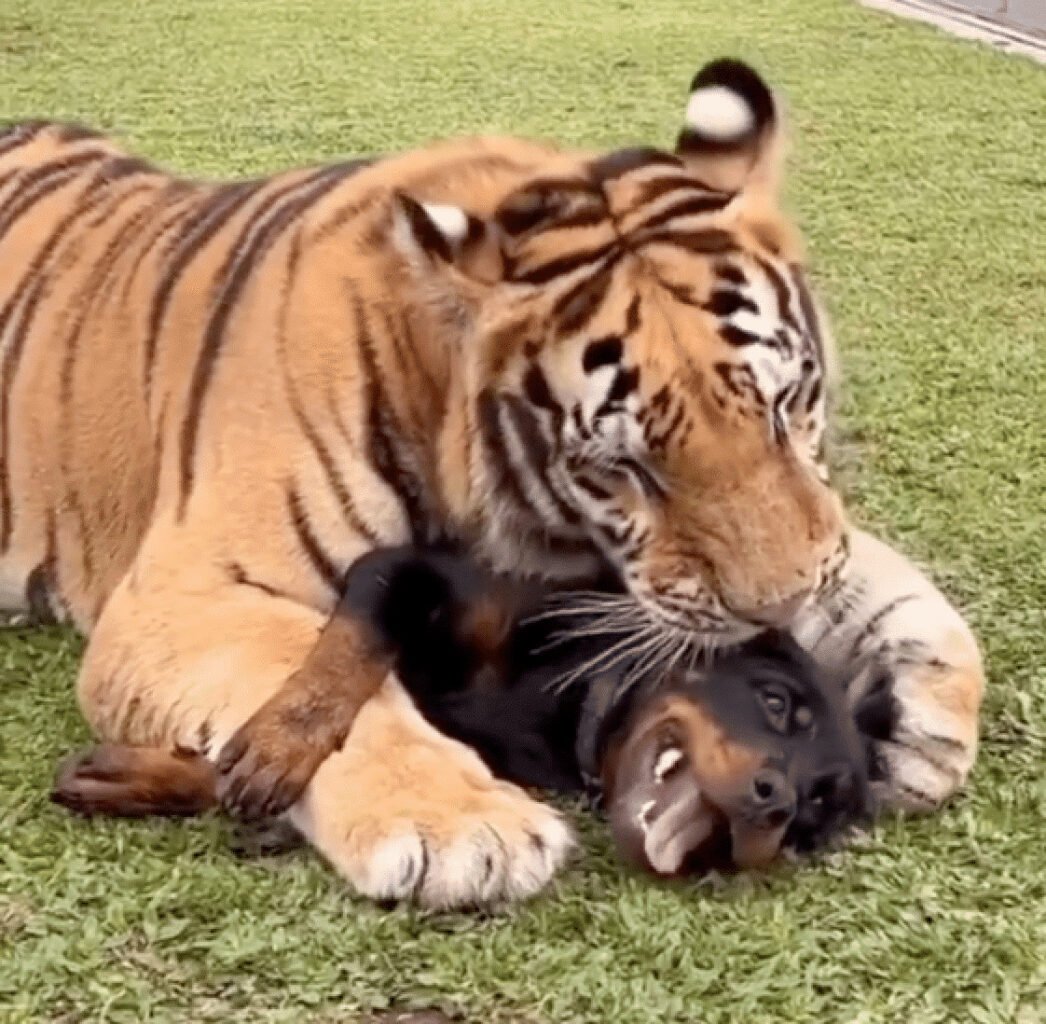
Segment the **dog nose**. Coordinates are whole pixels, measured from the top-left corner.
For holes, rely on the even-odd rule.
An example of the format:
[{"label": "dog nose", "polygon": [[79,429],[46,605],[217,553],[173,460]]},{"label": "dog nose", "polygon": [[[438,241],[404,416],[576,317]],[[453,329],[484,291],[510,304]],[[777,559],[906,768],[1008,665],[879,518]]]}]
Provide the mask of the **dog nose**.
[{"label": "dog nose", "polygon": [[746,616],[751,622],[771,627],[788,627],[812,595],[813,587],[804,587],[785,598],[761,603],[754,606],[749,610]]},{"label": "dog nose", "polygon": [[753,779],[751,795],[752,803],[755,814],[766,827],[775,828],[785,825],[795,815],[797,799],[795,790],[782,773],[772,769],[764,769],[756,774]]}]

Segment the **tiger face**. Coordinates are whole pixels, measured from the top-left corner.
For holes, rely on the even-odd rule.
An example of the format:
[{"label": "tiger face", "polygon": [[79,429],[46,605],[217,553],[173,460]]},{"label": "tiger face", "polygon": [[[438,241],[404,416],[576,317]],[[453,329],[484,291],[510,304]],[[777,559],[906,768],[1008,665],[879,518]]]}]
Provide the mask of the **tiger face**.
[{"label": "tiger face", "polygon": [[618,572],[651,617],[665,626],[703,635],[712,643],[737,641],[768,625],[785,625],[840,568],[846,551],[842,504],[827,482],[822,449],[831,358],[829,337],[805,275],[797,234],[778,209],[777,194],[782,134],[780,113],[768,88],[750,68],[733,61],[716,61],[696,75],[675,153],[633,148],[600,156],[560,155],[501,200],[489,216],[400,196],[407,234],[461,305],[475,451],[471,471],[488,506],[486,548],[502,567],[567,564],[571,548],[594,547]]}]

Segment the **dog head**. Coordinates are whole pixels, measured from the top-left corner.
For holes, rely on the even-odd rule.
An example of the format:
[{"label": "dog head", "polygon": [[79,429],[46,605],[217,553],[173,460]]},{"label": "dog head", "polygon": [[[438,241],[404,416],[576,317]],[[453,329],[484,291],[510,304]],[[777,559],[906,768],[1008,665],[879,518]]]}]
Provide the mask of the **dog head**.
[{"label": "dog head", "polygon": [[609,738],[603,764],[603,782],[609,816],[616,843],[628,860],[659,875],[671,875],[701,867],[762,867],[788,847],[805,850],[818,846],[844,823],[866,813],[870,801],[865,749],[840,685],[824,675],[788,634],[769,631],[703,667],[681,672],[639,696]]}]

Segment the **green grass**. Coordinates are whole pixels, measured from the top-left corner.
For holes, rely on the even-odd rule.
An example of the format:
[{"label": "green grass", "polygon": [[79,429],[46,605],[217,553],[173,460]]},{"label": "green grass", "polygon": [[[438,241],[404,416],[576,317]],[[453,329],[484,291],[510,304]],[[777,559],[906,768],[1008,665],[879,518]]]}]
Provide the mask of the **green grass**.
[{"label": "green grass", "polygon": [[60,632],[6,634],[0,644],[0,1021],[346,1021],[384,1005],[441,1007],[480,1024],[499,1019],[630,1024],[1039,1021],[1046,1010],[1046,428],[1046,70],[833,0],[725,4],[708,0],[537,0],[505,5],[468,0],[222,0],[7,0],[0,8],[0,112],[72,116],[116,130],[139,149],[184,171],[237,174],[343,154],[408,146],[438,135],[492,128],[597,145],[673,140],[690,76],[701,60],[728,51],[756,61],[789,95],[798,137],[791,192],[836,322],[849,381],[844,416],[860,457],[849,482],[857,514],[933,569],[983,636],[990,672],[983,754],[970,792],[933,820],[884,822],[863,844],[818,864],[764,878],[670,889],[630,878],[614,863],[600,828],[585,823],[585,854],[548,896],[500,917],[427,917],[403,908],[389,914],[352,899],[333,875],[308,854],[245,864],[231,856],[221,822],[82,824],[48,805],[46,794],[55,759],[87,737],[72,695],[79,643]]}]

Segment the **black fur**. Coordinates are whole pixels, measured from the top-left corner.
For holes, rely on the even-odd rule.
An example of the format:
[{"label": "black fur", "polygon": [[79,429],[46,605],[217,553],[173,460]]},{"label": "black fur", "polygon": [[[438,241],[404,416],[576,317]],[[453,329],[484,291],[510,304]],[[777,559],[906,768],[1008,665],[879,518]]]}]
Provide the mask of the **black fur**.
[{"label": "black fur", "polygon": [[[525,785],[565,792],[580,792],[589,781],[577,754],[592,679],[582,680],[559,692],[552,686],[567,670],[608,640],[549,645],[555,620],[526,620],[544,595],[490,575],[471,560],[450,551],[402,547],[372,550],[350,568],[340,611],[368,621],[422,714],[442,732],[471,746],[497,776]],[[816,716],[828,714],[823,706],[832,694],[813,662],[788,634],[769,631],[717,659],[707,671],[668,686],[710,707],[738,741],[766,727],[752,697],[756,684],[776,679],[803,695]],[[837,763],[854,767],[802,776],[796,812],[786,844],[803,851],[820,847],[843,825],[868,811],[867,770],[860,757],[868,758],[873,737],[890,728],[893,702],[888,679],[870,686],[855,715],[866,745],[863,755],[846,746],[846,738],[836,734],[788,739],[801,758],[808,742],[810,764]],[[638,686],[617,697],[597,724],[594,752],[598,763],[612,738],[627,730],[652,688]],[[476,610],[501,610],[504,629],[484,637],[477,633]]]}]

